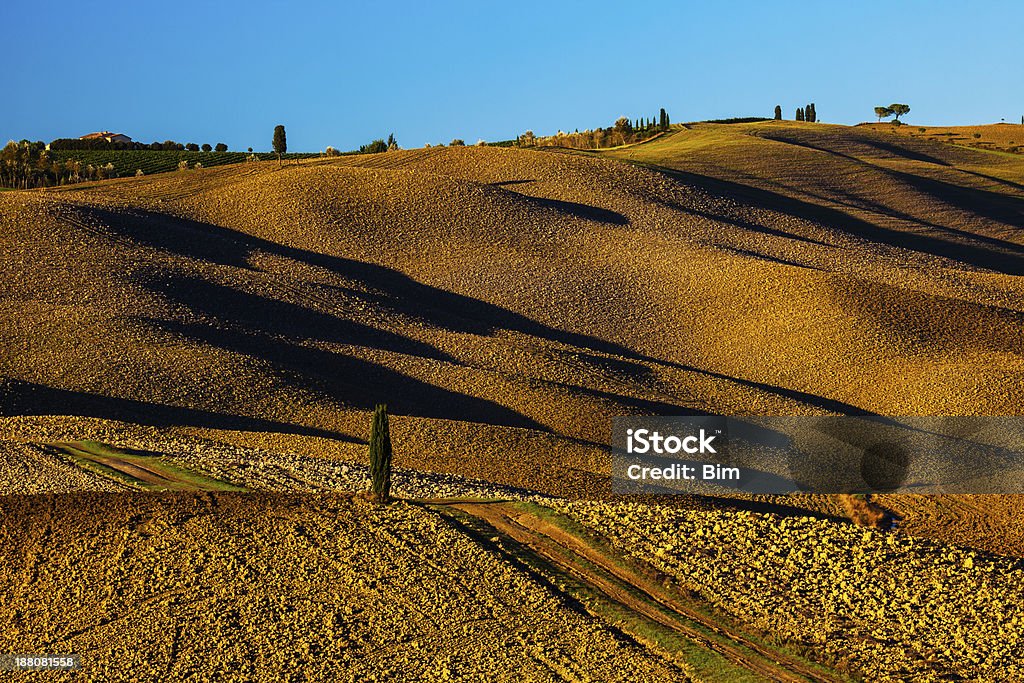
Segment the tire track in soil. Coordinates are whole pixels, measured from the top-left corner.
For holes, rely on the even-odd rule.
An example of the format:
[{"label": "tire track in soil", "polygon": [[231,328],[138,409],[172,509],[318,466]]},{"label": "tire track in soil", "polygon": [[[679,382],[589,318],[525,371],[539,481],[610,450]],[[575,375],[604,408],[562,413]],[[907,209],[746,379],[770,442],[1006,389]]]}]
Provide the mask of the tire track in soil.
[{"label": "tire track in soil", "polygon": [[[704,648],[715,651],[736,665],[769,680],[790,683],[813,681],[841,681],[846,679],[807,665],[794,658],[764,646],[689,607],[670,591],[632,569],[614,561],[603,552],[585,541],[534,515],[515,508],[504,502],[438,502],[443,506],[449,506],[482,520],[499,532],[523,545],[625,608],[656,622]],[[702,633],[698,626],[720,635],[723,640],[715,640]]]}]

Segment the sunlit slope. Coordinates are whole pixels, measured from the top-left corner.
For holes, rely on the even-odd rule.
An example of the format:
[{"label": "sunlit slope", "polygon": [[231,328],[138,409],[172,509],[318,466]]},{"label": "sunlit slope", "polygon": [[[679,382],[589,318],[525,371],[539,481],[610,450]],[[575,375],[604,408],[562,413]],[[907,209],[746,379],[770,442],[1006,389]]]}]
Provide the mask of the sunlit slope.
[{"label": "sunlit slope", "polygon": [[876,127],[854,127],[788,122],[765,122],[735,125],[695,124],[648,144],[608,153],[613,156],[672,168],[699,185],[731,193],[738,198],[794,216],[810,218],[849,235],[885,245],[906,248],[922,256],[951,258],[961,265],[1015,275],[1024,274],[1024,237],[1020,232],[1024,216],[1024,157],[898,135]]},{"label": "sunlit slope", "polygon": [[[1024,158],[935,142],[902,138],[868,129],[786,122],[769,122],[745,125],[698,124],[651,143],[607,155],[668,169],[677,180],[758,208],[753,223],[735,226],[747,231],[737,243],[737,230],[723,231],[720,242],[777,262],[774,273],[782,273],[783,262],[802,267],[781,288],[796,306],[775,306],[756,276],[743,280],[763,308],[763,316],[748,315],[738,322],[754,333],[767,317],[775,354],[791,356],[808,347],[801,339],[800,329],[809,323],[803,312],[816,309],[809,324],[827,326],[839,350],[864,334],[877,342],[876,353],[851,357],[833,366],[848,391],[862,381],[860,406],[909,413],[997,410],[991,400],[1009,385],[1000,370],[981,377],[969,365],[1019,369],[1024,273]],[[890,395],[887,408],[872,400],[870,393]],[[969,397],[989,394],[979,402]]]},{"label": "sunlit slope", "polygon": [[656,681],[687,679],[681,665],[658,656],[553,591],[543,576],[526,570],[512,554],[487,548],[430,511],[403,503],[384,507],[332,497],[247,495],[190,497],[125,493],[119,496],[82,494],[42,498],[0,497],[1,573],[9,590],[0,607],[0,647],[12,651],[53,649],[80,654],[86,681],[230,680],[265,681],[302,680],[345,681],[405,680]]},{"label": "sunlit slope", "polygon": [[[970,158],[922,162],[878,147],[872,160],[857,160],[865,143],[844,128],[783,126],[709,128],[686,132],[620,153],[682,170],[674,175],[608,159],[513,149],[448,147],[285,165],[266,162],[110,182],[83,189],[0,194],[3,414],[91,415],[141,423],[321,436],[343,457],[362,457],[367,409],[386,401],[395,415],[402,463],[563,492],[597,490],[608,462],[597,444],[608,442],[610,416],[627,413],[781,413],[864,410],[909,414],[1018,412],[1022,392],[1020,194],[1009,183],[980,177],[983,153],[941,147]],[[934,176],[957,190],[944,199],[894,175]],[[983,175],[1010,177],[1021,168],[1003,160]],[[998,204],[965,200],[983,192]]]},{"label": "sunlit slope", "polygon": [[894,125],[890,122],[883,123],[861,123],[858,127],[870,128],[890,136],[895,135],[945,143],[1020,154],[1024,147],[1024,123],[1000,123],[969,126],[938,126]]}]

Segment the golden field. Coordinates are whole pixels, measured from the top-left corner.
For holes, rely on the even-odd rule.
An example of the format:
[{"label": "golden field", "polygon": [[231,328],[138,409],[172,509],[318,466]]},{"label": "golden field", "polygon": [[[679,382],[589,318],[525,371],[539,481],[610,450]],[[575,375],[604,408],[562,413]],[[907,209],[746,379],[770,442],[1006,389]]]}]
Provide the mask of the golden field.
[{"label": "golden field", "polygon": [[[313,680],[358,671],[340,644],[380,639],[376,624],[401,620],[424,656],[403,660],[400,671],[442,681],[441,653],[460,646],[448,636],[478,608],[453,597],[420,606],[420,589],[396,587],[381,598],[333,596],[311,577],[366,576],[367,568],[338,573],[303,545],[294,523],[310,531],[337,563],[356,562],[367,534],[398,534],[401,551],[379,551],[382,564],[406,562],[443,541],[464,549],[474,577],[502,571],[529,583],[510,632],[543,623],[555,652],[526,679],[611,680],[627,664],[649,680],[713,679],[695,652],[705,637],[680,627],[666,640],[626,626],[626,641],[597,607],[572,611],[578,597],[543,567],[529,573],[434,510],[403,504],[384,511],[356,500],[287,499],[300,491],[329,497],[361,487],[370,409],[388,403],[403,496],[527,497],[607,534],[613,552],[674,578],[710,610],[831,669],[820,679],[966,676],[992,680],[1021,653],[1021,621],[1002,622],[1018,592],[1024,533],[1013,497],[877,497],[876,502],[901,517],[897,532],[868,531],[845,522],[842,503],[826,495],[774,499],[688,498],[638,511],[609,500],[609,418],[627,414],[791,415],[866,412],[897,415],[1015,415],[1024,397],[1024,157],[863,127],[766,122],[750,124],[693,124],[646,144],[599,153],[490,148],[435,148],[288,163],[259,162],[42,191],[0,193],[0,485],[7,494],[4,527],[23,525],[6,546],[18,590],[1,618],[8,641],[83,648],[105,663],[142,632],[181,629],[190,643],[214,633],[239,662],[255,656],[270,673],[288,665],[243,634],[277,628],[283,642],[334,643],[334,663],[313,670]],[[248,563],[253,574],[284,577],[253,600],[293,602],[287,620],[258,606],[229,623],[163,607],[162,591],[179,584],[226,606],[241,584],[225,573],[190,573],[186,562],[162,584],[133,589],[123,577],[101,603],[88,598],[105,573],[135,561],[148,573],[170,544],[184,542],[189,557]],[[118,479],[77,466],[53,445],[86,441],[133,449],[262,493],[178,497],[166,510]],[[742,539],[720,562],[766,578],[786,576],[807,590],[765,595],[727,591],[716,566],[685,561],[712,546],[666,548],[667,538],[641,530],[672,515]],[[67,589],[81,605],[57,626],[55,606],[17,607],[60,576],[60,561],[26,539],[55,535],[47,515],[60,513],[69,547],[96,547],[95,559],[79,564]],[[510,651],[445,674],[466,680],[536,656],[535,640],[518,638]],[[729,665],[769,679],[753,639],[741,646],[707,645]],[[147,678],[189,673],[172,640],[153,642]],[[434,590],[450,581],[454,558],[432,556],[417,585]],[[954,614],[935,599],[935,585],[978,597]],[[209,499],[230,508],[185,524],[174,516]],[[513,599],[485,580],[466,588],[499,602]],[[330,612],[369,599],[364,617]],[[811,565],[802,575],[783,561],[805,553]],[[279,556],[245,544],[254,539],[289,549]],[[787,606],[826,630],[803,630]],[[532,554],[551,552],[532,536],[521,542]],[[138,537],[133,514],[159,530]],[[794,659],[787,675],[816,677]],[[939,644],[943,623],[958,647]],[[75,520],[86,514],[99,520],[92,530]],[[943,617],[907,619],[930,608]],[[1000,633],[998,652],[985,634]]]},{"label": "golden field", "polygon": [[1018,153],[1024,150],[1024,126],[1020,123],[1004,123],[969,126],[917,126],[910,123],[895,127],[890,123],[879,123],[861,124],[862,127],[871,128],[879,132],[905,136],[913,138],[963,145],[985,149]]}]

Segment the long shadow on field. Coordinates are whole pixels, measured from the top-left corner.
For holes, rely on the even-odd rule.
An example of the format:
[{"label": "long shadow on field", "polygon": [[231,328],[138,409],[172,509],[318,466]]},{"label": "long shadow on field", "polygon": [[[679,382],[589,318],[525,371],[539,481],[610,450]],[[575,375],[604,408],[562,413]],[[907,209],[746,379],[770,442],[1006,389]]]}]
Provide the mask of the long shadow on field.
[{"label": "long shadow on field", "polygon": [[[759,137],[828,154],[861,163],[872,165],[867,159],[878,157],[857,157],[856,153],[870,154],[872,150],[881,153],[883,158],[887,156],[943,166],[950,166],[950,162],[922,151],[890,143],[867,134],[863,134],[847,139],[837,140],[826,133],[792,130],[768,130],[760,133]],[[909,146],[918,142],[910,138],[901,138]],[[857,150],[852,148],[859,145],[865,149]],[[824,146],[840,144],[838,149],[834,146]],[[848,151],[841,151],[843,145]]]},{"label": "long shadow on field", "polygon": [[265,335],[301,340],[357,345],[442,361],[455,362],[450,356],[429,344],[388,331],[372,327],[350,319],[328,314],[288,302],[242,291],[197,277],[163,274],[140,278],[144,286],[208,319],[212,318],[240,329],[256,330]]},{"label": "long shadow on field", "polygon": [[79,207],[92,214],[113,233],[164,251],[200,261],[208,260],[211,253],[215,253],[222,259],[214,261],[234,265],[247,264],[251,255],[261,251],[316,268],[321,268],[343,279],[356,281],[378,302],[394,313],[413,318],[452,332],[485,335],[501,330],[508,330],[566,345],[637,359],[637,354],[622,346],[594,337],[553,328],[496,305],[421,283],[396,270],[366,262],[312,251],[270,241],[228,228],[141,210],[118,212],[98,207]]},{"label": "long shadow on field", "polygon": [[[505,190],[527,202],[535,204],[543,208],[547,208],[574,218],[618,225],[627,225],[631,222],[628,217],[623,214],[607,209],[591,205],[525,194],[511,190]],[[520,180],[502,181],[490,184],[491,186],[504,188],[509,185],[534,183],[535,180]]]},{"label": "long shadow on field", "polygon": [[921,151],[908,148],[904,146],[893,144],[880,140],[873,139],[865,137],[860,139],[862,143],[886,154],[892,156],[920,162],[929,163],[941,166],[951,166],[950,162]]},{"label": "long shadow on field", "polygon": [[[341,290],[364,298],[387,311],[456,333],[490,335],[499,331],[511,331],[591,353],[579,356],[598,373],[607,372],[607,360],[599,354],[615,356],[616,374],[640,382],[652,376],[651,364],[699,373],[753,388],[832,412],[863,414],[856,406],[808,393],[737,378],[646,355],[596,337],[557,329],[484,301],[423,284],[391,268],[269,241],[229,228],[141,210],[118,212],[103,208],[80,206],[116,235],[191,259],[201,260],[216,254],[218,262],[246,268],[251,256],[260,251],[323,270],[358,286],[319,285],[324,291]],[[479,421],[544,429],[525,416],[488,401],[454,394],[364,361],[280,341],[281,336],[293,340],[298,332],[313,340],[357,344],[449,362],[447,356],[425,344],[320,312],[241,292],[198,279],[158,274],[146,278],[141,284],[200,313],[227,323],[215,326],[186,325],[174,331],[225,348],[259,357],[319,378],[318,384],[331,396],[371,408],[375,390],[362,378],[381,377],[382,388],[409,392],[409,414],[460,419],[448,411],[456,407]],[[658,414],[692,414],[694,410],[658,401],[643,401],[619,395],[619,403]],[[226,327],[256,331],[255,337],[222,329]],[[382,397],[395,406],[396,393]]]},{"label": "long shadow on field", "polygon": [[[889,169],[887,173],[916,189],[933,197],[938,201],[944,202],[977,214],[987,219],[1005,224],[1015,228],[1024,228],[1024,199],[993,191],[957,185],[928,177]],[[1003,248],[1014,248],[1020,254],[1024,254],[1024,247],[1008,242],[1002,242]],[[971,235],[976,239],[985,239]]]},{"label": "long shadow on field", "polygon": [[[984,218],[1017,228],[1024,227],[1024,199],[992,191],[954,184],[921,175],[880,166],[863,159],[832,149],[815,145],[802,140],[775,138],[787,143],[836,156],[869,168],[898,180],[918,191],[932,196],[937,202],[972,212]],[[1000,249],[1008,250],[1024,256],[1024,248],[1014,243],[924,221],[910,214],[872,202],[871,210],[890,216],[918,223],[933,229],[945,232],[955,237],[974,241]],[[941,165],[949,166],[946,162],[927,156],[912,156],[910,150],[878,141],[864,141],[868,144],[890,154]],[[962,172],[1021,189],[1019,185],[981,174],[968,171]]]},{"label": "long shadow on field", "polygon": [[547,427],[513,410],[491,401],[459,393],[422,381],[375,363],[351,356],[288,342],[256,332],[247,332],[218,326],[160,321],[149,321],[153,325],[173,334],[266,361],[283,371],[283,380],[297,389],[316,392],[335,402],[363,410],[371,410],[376,404],[386,403],[392,413],[429,418],[448,419],[546,431],[550,431]]},{"label": "long shadow on field", "polygon": [[162,404],[62,389],[34,383],[15,380],[0,382],[0,415],[7,416],[32,415],[68,415],[115,420],[158,427],[187,426],[215,429],[293,434],[328,438],[358,443],[357,439],[339,432],[270,420],[185,407]]},{"label": "long shadow on field", "polygon": [[[672,169],[660,168],[669,176],[712,193],[741,199],[762,207],[802,219],[820,223],[838,231],[846,232],[859,238],[947,259],[975,268],[990,270],[1011,275],[1024,275],[1024,248],[1012,243],[936,226],[940,230],[956,233],[958,239],[950,239],[889,229],[860,219],[833,208],[810,203],[744,184]],[[714,219],[736,224],[732,218],[710,215]],[[781,236],[798,239],[806,239],[782,232]],[[981,195],[969,194],[976,201],[984,201]],[[763,232],[763,228],[758,226],[753,229]],[[1000,215],[1006,216],[1005,211],[999,211]],[[928,185],[939,192],[935,185]],[[978,194],[985,191],[973,190]]]}]

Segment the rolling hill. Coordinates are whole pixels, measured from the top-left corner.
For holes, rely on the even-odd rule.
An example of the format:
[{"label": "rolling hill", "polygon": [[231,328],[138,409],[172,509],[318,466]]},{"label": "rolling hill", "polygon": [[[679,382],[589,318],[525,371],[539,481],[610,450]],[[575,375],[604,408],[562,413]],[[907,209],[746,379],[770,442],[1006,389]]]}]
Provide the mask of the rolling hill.
[{"label": "rolling hill", "polygon": [[[598,153],[474,147],[434,148],[288,163],[250,163],[56,189],[0,193],[0,416],[0,486],[13,493],[117,489],[111,480],[77,469],[54,453],[53,444],[88,440],[171,455],[225,480],[273,490],[332,491],[365,461],[367,412],[383,401],[391,409],[397,467],[498,489],[577,500],[607,499],[609,420],[623,414],[795,415],[800,414],[1015,415],[1024,395],[1024,158],[859,128],[778,122],[748,124],[694,124],[645,144]],[[960,545],[1020,556],[1024,537],[1012,499],[1001,497],[926,498],[890,495],[879,500],[902,516],[901,532],[934,538],[900,550],[922,565],[954,563],[968,585],[990,586]],[[673,505],[717,509],[714,520],[801,519],[781,555],[835,537],[860,578],[893,541],[842,525],[843,507],[827,495],[781,499],[691,499]],[[910,661],[935,663],[930,673],[971,672],[952,655],[913,651],[931,638],[907,632],[904,657],[884,664],[888,676]],[[872,662],[870,641],[908,612],[879,602],[880,623],[863,616],[855,670]],[[990,575],[1017,581],[1015,561],[995,558]],[[972,606],[971,620],[998,609],[999,592]],[[792,636],[813,650],[830,637],[792,629]],[[753,536],[744,552],[764,566]],[[272,526],[257,535],[296,534]],[[1016,638],[999,661],[1015,658]],[[684,571],[666,559],[664,573]]]},{"label": "rolling hill", "polygon": [[[3,194],[6,415],[67,413],[140,422],[355,437],[374,402],[391,403],[418,464],[493,478],[494,459],[525,463],[506,482],[566,493],[596,473],[611,414],[702,411],[737,415],[867,411],[889,414],[1014,414],[1021,396],[1021,185],[1023,162],[944,145],[883,139],[865,130],[788,124],[707,125],[614,155],[672,170],[665,172],[577,155],[490,148],[440,148],[275,166],[250,164],[99,184],[95,188]],[[546,448],[561,452],[578,482],[544,485],[531,465]],[[469,437],[479,444],[467,458],[452,458]]]}]

